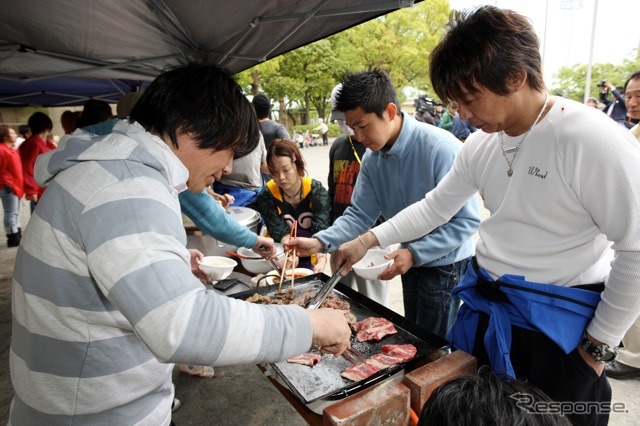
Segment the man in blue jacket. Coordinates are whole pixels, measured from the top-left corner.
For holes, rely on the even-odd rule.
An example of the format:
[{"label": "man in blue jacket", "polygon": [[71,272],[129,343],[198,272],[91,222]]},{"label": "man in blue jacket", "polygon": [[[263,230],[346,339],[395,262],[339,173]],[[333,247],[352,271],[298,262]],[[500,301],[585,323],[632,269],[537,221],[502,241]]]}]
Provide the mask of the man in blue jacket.
[{"label": "man in blue jacket", "polygon": [[[336,110],[344,112],[347,124],[353,129],[356,139],[369,148],[363,158],[360,172],[349,206],[341,217],[329,228],[316,234],[311,239],[297,238],[294,243],[301,249],[301,254],[332,251],[370,228],[382,213],[383,218],[390,218],[404,208],[423,198],[424,194],[432,190],[450,169],[461,144],[451,133],[419,122],[401,111],[393,83],[385,70],[375,69],[348,75],[336,97]],[[466,270],[467,259],[474,253],[471,237],[476,231],[480,222],[476,200],[472,200],[466,204],[450,221],[422,238],[404,243],[390,255],[395,262],[377,278],[387,280],[402,273],[405,317],[443,338],[455,319],[460,302],[451,298],[450,293]]]}]

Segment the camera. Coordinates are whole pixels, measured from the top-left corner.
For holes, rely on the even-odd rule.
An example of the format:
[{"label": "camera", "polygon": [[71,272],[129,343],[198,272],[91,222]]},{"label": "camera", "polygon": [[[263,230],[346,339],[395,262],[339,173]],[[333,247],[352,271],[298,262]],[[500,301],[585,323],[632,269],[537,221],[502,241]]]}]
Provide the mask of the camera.
[{"label": "camera", "polygon": [[601,80],[597,85],[597,87],[603,88],[606,87],[606,80]]},{"label": "camera", "polygon": [[418,112],[432,112],[435,106],[442,105],[442,104],[430,98],[424,97],[420,97],[414,100],[414,106]]}]

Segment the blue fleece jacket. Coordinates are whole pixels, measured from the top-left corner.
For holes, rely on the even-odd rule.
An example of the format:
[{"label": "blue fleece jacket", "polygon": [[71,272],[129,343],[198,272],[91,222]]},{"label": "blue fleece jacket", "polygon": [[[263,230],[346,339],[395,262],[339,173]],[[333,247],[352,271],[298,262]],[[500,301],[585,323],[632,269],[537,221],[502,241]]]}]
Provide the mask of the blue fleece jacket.
[{"label": "blue fleece jacket", "polygon": [[[351,204],[330,228],[313,235],[323,243],[326,251],[332,251],[371,227],[381,214],[386,218],[390,218],[406,207],[423,199],[426,193],[432,190],[451,168],[455,157],[462,145],[450,132],[417,121],[404,113],[402,128],[397,139],[391,147],[375,152],[368,150],[363,158],[362,165],[351,200]],[[471,236],[476,232],[480,222],[477,201],[474,196],[450,221],[417,240],[403,243],[413,254],[414,266],[442,266],[467,258],[474,252]]]}]

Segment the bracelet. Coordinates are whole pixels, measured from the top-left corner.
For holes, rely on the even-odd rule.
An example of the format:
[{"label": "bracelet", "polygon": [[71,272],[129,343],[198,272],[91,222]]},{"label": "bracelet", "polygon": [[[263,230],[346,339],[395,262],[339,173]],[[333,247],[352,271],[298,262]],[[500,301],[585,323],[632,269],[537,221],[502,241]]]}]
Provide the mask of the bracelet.
[{"label": "bracelet", "polygon": [[362,238],[361,235],[358,235],[357,238],[366,249],[369,250],[370,248],[365,242]]}]

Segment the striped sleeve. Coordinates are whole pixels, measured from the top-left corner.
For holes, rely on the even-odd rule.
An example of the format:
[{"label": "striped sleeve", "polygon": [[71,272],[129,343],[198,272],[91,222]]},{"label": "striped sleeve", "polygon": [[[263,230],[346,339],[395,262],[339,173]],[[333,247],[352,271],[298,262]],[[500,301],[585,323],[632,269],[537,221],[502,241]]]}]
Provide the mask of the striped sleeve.
[{"label": "striped sleeve", "polygon": [[167,191],[157,187],[152,180],[137,178],[117,182],[94,195],[79,221],[79,233],[87,253],[88,267],[103,294],[130,322],[138,336],[159,360],[170,362],[197,363],[208,365],[280,360],[307,350],[311,342],[311,328],[310,321],[304,310],[293,307],[272,309],[233,300],[204,289],[190,271],[189,254],[183,244],[184,234],[177,201]]}]

